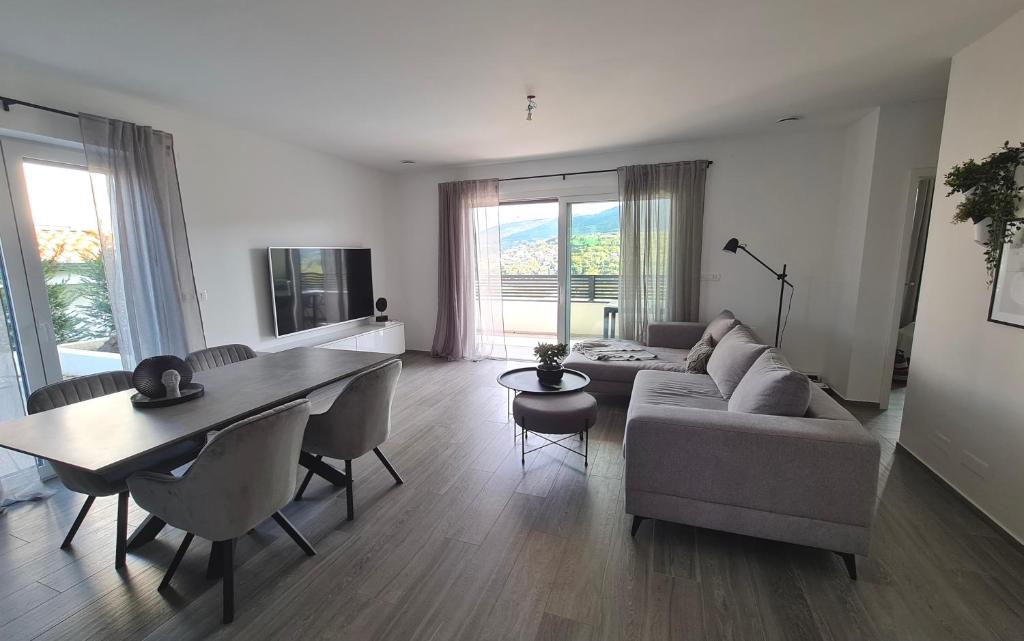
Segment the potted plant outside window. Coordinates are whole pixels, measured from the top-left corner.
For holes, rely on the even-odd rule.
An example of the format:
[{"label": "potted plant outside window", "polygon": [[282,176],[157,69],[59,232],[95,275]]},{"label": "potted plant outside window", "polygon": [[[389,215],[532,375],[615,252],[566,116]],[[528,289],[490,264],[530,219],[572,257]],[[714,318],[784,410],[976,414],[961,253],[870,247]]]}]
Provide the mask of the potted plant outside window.
[{"label": "potted plant outside window", "polygon": [[564,371],[562,364],[563,359],[568,355],[567,345],[562,343],[553,344],[549,343],[540,343],[534,349],[534,353],[538,360],[537,373],[538,378],[543,385],[556,385],[561,381]]}]

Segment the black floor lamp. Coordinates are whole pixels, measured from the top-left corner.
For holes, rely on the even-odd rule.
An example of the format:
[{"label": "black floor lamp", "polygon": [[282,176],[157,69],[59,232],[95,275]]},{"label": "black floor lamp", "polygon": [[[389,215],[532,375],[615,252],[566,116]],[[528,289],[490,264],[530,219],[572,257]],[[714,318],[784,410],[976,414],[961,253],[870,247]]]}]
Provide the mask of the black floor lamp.
[{"label": "black floor lamp", "polygon": [[[787,280],[787,264],[783,265],[782,272],[777,272],[751,252],[747,248],[745,244],[741,244],[739,240],[735,237],[729,239],[722,250],[735,254],[738,249],[742,250],[773,274],[780,282],[780,288],[775,340],[775,347],[779,346],[781,337],[780,333],[782,317],[782,308],[783,304],[785,287],[788,285],[791,289],[795,291],[794,285]],[[792,301],[792,291],[790,300]]]}]

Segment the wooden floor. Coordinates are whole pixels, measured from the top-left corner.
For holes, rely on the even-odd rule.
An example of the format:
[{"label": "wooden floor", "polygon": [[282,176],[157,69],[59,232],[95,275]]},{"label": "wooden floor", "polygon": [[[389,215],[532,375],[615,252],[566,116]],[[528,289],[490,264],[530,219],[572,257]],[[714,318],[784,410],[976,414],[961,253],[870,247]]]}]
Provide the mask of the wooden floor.
[{"label": "wooden floor", "polygon": [[[629,537],[630,518],[623,511],[621,442],[626,404],[604,401],[591,440],[592,464],[585,471],[580,459],[555,447],[530,455],[524,471],[506,417],[505,392],[493,382],[504,363],[449,363],[408,355],[396,403],[393,438],[382,447],[407,480],[397,488],[372,455],[355,462],[357,520],[345,523],[344,495],[316,480],[304,500],[283,510],[317,547],[319,554],[309,559],[270,521],[240,542],[236,622],[220,625],[220,587],[203,577],[209,543],[194,543],[168,592],[155,590],[182,534],[172,530],[130,556],[123,576],[113,571],[113,501],[100,499],[79,534],[72,552],[57,548],[82,499],[63,490],[48,501],[14,506],[0,521],[0,639],[274,639],[415,640],[780,639],[979,640],[1024,638],[1024,558],[904,453],[894,452],[901,398],[896,396],[890,412],[858,411],[861,419],[884,440],[881,497],[870,558],[860,560],[861,580],[850,582],[838,557],[828,552],[661,522],[645,523],[636,540]],[[134,508],[132,523],[145,516]]]}]

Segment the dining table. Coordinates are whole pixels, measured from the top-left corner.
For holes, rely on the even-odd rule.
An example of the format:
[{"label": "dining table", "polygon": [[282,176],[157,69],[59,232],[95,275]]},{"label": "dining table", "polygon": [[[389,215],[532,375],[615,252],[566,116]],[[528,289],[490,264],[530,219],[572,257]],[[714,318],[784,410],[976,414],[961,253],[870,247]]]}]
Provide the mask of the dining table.
[{"label": "dining table", "polygon": [[[397,358],[394,354],[307,347],[296,347],[196,373],[192,379],[205,387],[204,395],[194,400],[164,407],[137,408],[131,402],[134,389],[95,398],[0,423],[0,447],[101,474],[118,466],[184,440],[208,433],[293,400],[304,397]],[[136,530],[128,542],[129,550],[155,538],[165,523],[151,514]],[[299,462],[337,486],[345,486],[345,474],[305,454]]]}]

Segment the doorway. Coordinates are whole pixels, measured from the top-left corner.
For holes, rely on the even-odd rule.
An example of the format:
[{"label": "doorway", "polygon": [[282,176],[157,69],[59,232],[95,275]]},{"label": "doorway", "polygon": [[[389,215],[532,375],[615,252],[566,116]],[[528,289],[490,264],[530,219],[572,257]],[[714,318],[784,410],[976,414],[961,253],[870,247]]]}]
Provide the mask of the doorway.
[{"label": "doorway", "polygon": [[[0,327],[0,418],[9,419],[24,415],[26,399],[32,390],[75,376],[122,369],[104,268],[97,209],[107,207],[105,176],[89,174],[83,150],[0,137],[0,271],[3,285],[0,298],[3,308],[3,323]],[[5,451],[0,460],[0,477],[20,473],[39,464],[32,458]]]},{"label": "doorway", "polygon": [[895,334],[890,340],[892,359],[887,363],[882,382],[881,407],[902,410],[905,389],[913,361],[913,343],[925,256],[927,248],[927,238],[936,179],[935,168],[929,168],[912,171],[910,192],[908,197],[906,233],[902,247],[904,259],[901,266],[904,275],[901,295],[895,314]]},{"label": "doorway", "polygon": [[619,207],[614,195],[546,198],[502,202],[499,207],[501,242],[502,309],[508,358],[512,360],[533,360],[533,348],[540,342],[574,342],[613,334],[618,302],[619,274]]}]

